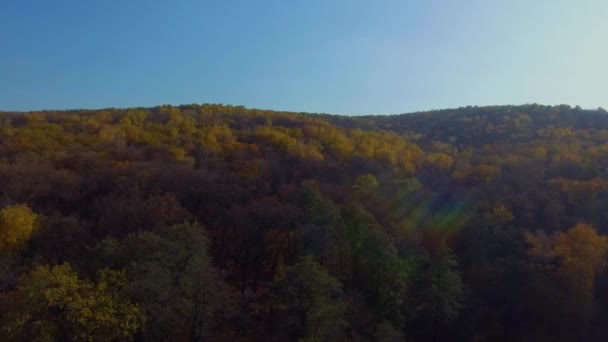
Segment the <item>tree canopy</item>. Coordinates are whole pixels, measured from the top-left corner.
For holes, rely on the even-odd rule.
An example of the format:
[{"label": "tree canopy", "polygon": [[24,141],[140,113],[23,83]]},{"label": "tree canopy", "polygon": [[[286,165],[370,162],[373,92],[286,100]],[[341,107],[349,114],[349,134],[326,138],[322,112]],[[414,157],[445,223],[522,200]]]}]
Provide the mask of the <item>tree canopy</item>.
[{"label": "tree canopy", "polygon": [[606,111],[543,105],[471,107],[398,115],[343,116],[272,111],[217,104],[188,105],[145,108],[28,112],[0,112],[0,336],[16,341],[261,341],[439,341],[501,341],[608,340],[608,292],[608,116]]}]

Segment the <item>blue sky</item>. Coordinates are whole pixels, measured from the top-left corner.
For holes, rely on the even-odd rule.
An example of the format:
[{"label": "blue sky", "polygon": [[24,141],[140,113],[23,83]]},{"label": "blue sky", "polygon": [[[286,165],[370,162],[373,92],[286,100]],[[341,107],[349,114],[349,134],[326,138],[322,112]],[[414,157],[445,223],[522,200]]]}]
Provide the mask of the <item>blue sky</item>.
[{"label": "blue sky", "polygon": [[169,0],[1,0],[0,5],[0,110],[23,110],[149,106],[161,104],[220,103],[270,109],[348,114],[379,114],[475,105],[538,103],[579,105],[585,108],[608,107],[608,0],[439,0],[435,1],[331,0],[222,1]]}]

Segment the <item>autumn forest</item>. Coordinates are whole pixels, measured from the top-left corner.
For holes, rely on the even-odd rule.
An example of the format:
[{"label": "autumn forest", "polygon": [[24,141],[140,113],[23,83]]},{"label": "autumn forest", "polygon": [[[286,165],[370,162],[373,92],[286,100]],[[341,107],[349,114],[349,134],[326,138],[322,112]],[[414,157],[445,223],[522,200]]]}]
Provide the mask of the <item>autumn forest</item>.
[{"label": "autumn forest", "polygon": [[0,113],[0,340],[19,341],[608,341],[608,114],[604,109],[586,110],[579,107],[530,105],[463,108],[387,116],[346,116],[271,111],[224,105],[192,105],[145,108]]}]

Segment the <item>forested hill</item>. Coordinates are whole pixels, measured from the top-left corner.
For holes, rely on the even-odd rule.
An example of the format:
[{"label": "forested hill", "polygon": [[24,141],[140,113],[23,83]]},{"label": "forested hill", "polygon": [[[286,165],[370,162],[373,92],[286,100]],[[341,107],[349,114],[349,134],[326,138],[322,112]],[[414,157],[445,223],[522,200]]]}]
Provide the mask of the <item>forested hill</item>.
[{"label": "forested hill", "polygon": [[608,114],[603,110],[537,105],[463,108],[401,115],[356,117],[271,111],[207,104],[172,107],[32,112],[24,113],[0,112],[0,333],[6,340],[175,341],[537,341],[608,340],[608,300]]},{"label": "forested hill", "polygon": [[330,116],[329,120],[333,123],[346,127],[355,128],[387,130],[402,134],[411,133],[420,134],[428,141],[436,140],[453,143],[457,141],[459,146],[466,145],[480,145],[501,142],[523,142],[543,135],[539,130],[551,127],[567,127],[579,130],[599,130],[608,128],[608,113],[602,108],[595,110],[584,110],[579,107],[574,108],[567,105],[555,106],[534,105],[509,106],[467,107],[397,115],[358,116],[354,117],[338,116]]}]

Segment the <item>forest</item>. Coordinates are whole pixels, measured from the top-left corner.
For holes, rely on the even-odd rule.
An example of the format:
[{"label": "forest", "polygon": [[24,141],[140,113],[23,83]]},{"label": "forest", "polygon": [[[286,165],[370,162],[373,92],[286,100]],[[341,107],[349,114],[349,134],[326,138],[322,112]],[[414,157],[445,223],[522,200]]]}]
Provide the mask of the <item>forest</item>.
[{"label": "forest", "polygon": [[191,105],[145,108],[23,112],[0,112],[0,340],[14,341],[607,341],[608,335],[608,115],[604,109],[587,110],[579,107],[539,105],[472,107],[397,115],[346,116],[273,111],[218,104]]}]

